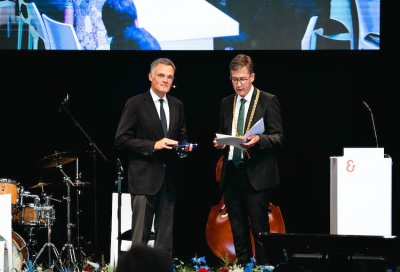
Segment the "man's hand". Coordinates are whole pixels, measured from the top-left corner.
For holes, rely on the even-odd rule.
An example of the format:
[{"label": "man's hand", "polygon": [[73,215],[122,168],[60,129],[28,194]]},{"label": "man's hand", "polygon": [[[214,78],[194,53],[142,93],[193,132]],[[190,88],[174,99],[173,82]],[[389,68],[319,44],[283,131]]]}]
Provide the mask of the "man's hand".
[{"label": "man's hand", "polygon": [[169,149],[173,149],[173,146],[177,146],[178,145],[178,141],[173,140],[168,138],[162,138],[162,139],[156,142],[154,146],[154,150]]},{"label": "man's hand", "polygon": [[177,148],[176,151],[177,149],[177,154],[178,154],[180,158],[184,158],[187,157],[188,153],[193,151],[193,144],[188,144],[181,148]]},{"label": "man's hand", "polygon": [[257,143],[258,143],[260,138],[259,137],[258,135],[254,134],[253,134],[249,136],[248,135],[247,142],[241,144],[241,146],[247,149],[252,147]]},{"label": "man's hand", "polygon": [[213,146],[218,149],[222,149],[225,148],[226,145],[224,144],[222,145],[218,144],[218,143],[214,138],[213,142]]}]

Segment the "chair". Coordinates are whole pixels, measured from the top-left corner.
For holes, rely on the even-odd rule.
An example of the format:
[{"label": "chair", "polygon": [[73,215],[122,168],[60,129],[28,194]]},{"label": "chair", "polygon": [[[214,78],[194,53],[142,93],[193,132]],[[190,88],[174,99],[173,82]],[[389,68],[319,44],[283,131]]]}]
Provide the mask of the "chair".
[{"label": "chair", "polygon": [[[354,31],[352,12],[352,0],[331,0],[330,15],[329,22],[323,25],[319,25],[318,22],[319,17],[315,16],[311,17],[300,45],[302,50],[314,50],[319,48],[328,49],[357,49],[357,44]],[[328,44],[327,48],[320,46],[318,48],[317,40]]]},{"label": "chair", "polygon": [[[18,39],[17,48],[19,51],[22,47],[22,37],[24,25],[25,24],[29,25],[30,23],[30,18],[27,10],[28,10],[26,5],[27,3],[22,0],[19,0],[18,15],[19,15],[18,28]],[[32,38],[28,33],[28,49],[32,44]]]},{"label": "chair", "polygon": [[318,18],[318,16],[312,16],[310,19],[308,24],[304,35],[301,42],[301,49],[304,50],[308,50],[315,49],[316,47],[315,31],[314,33]]},{"label": "chair", "polygon": [[0,15],[1,15],[3,10],[6,10],[7,14],[7,37],[10,38],[11,36],[11,31],[12,19],[13,15],[15,12],[15,5],[16,5],[14,1],[10,1],[6,0],[4,1],[0,1]]},{"label": "chair", "polygon": [[35,3],[34,2],[28,3],[24,2],[23,0],[19,0],[20,4],[20,16],[18,30],[18,49],[21,49],[22,43],[23,27],[24,23],[28,25],[28,50],[32,49],[37,50],[38,48],[39,40],[43,40],[44,48],[48,50],[50,49],[49,41],[47,31],[46,29],[39,11]]},{"label": "chair", "polygon": [[359,30],[359,35],[358,48],[362,50],[365,49],[375,49],[375,50],[380,48],[380,0],[355,0],[357,11]]},{"label": "chair", "polygon": [[49,39],[49,42],[51,50],[82,50],[82,48],[76,34],[74,27],[70,24],[59,22],[50,18],[46,14],[42,14],[43,21],[46,27]]}]

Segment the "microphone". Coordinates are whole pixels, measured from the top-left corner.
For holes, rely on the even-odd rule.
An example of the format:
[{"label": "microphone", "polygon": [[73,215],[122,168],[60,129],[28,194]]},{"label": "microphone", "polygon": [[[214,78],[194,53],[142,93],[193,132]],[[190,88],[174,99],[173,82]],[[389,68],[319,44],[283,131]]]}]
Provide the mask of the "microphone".
[{"label": "microphone", "polygon": [[64,107],[68,105],[69,96],[67,93],[66,96],[63,101],[62,101],[59,109],[59,113],[61,113],[64,108]]},{"label": "microphone", "polygon": [[374,121],[374,119],[372,111],[368,105],[364,100],[363,103],[365,106],[370,112],[372,123],[373,128],[375,137],[376,145],[377,149],[379,147],[378,143],[377,132],[376,134],[376,129]]},{"label": "microphone", "polygon": [[363,103],[368,110],[371,111],[370,107],[368,105],[364,100]]},{"label": "microphone", "polygon": [[121,160],[118,158],[117,159],[117,166],[119,167],[119,171],[123,172],[124,171],[123,168]]}]

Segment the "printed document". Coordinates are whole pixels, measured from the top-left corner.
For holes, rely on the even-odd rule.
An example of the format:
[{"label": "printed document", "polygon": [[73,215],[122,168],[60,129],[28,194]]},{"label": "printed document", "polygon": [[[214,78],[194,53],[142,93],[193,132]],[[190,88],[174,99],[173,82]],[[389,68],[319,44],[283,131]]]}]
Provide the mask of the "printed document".
[{"label": "printed document", "polygon": [[233,146],[239,148],[244,151],[247,149],[243,147],[239,144],[246,142],[249,135],[256,134],[262,134],[264,131],[264,122],[262,117],[261,119],[254,124],[244,136],[243,138],[230,135],[220,134],[216,133],[216,138],[215,140],[220,144],[232,145]]}]

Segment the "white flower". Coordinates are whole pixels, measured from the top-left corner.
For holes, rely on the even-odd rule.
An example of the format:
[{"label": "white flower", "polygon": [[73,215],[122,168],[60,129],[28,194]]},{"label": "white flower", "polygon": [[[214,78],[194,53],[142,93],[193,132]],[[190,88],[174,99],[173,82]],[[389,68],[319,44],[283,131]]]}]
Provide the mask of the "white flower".
[{"label": "white flower", "polygon": [[239,265],[234,264],[229,271],[232,272],[243,272],[244,270],[244,268]]}]

